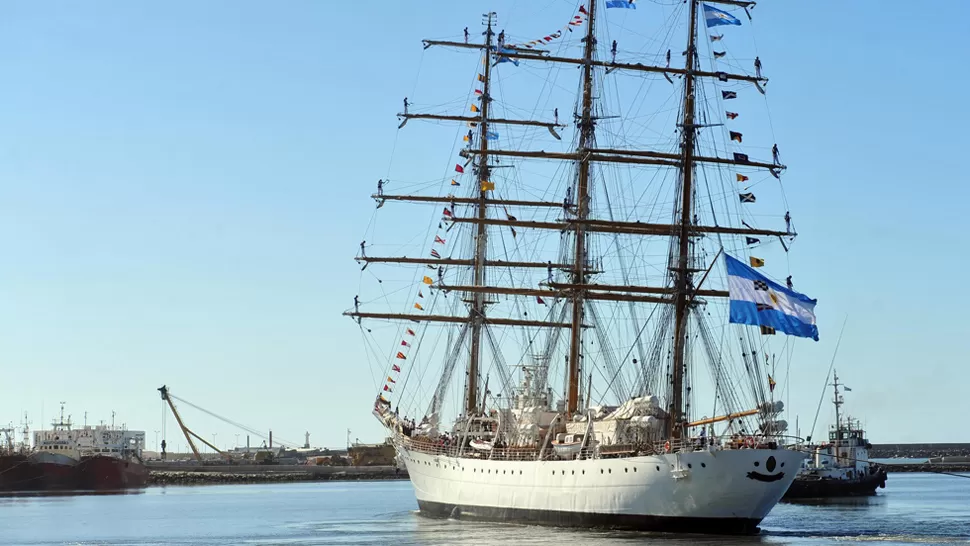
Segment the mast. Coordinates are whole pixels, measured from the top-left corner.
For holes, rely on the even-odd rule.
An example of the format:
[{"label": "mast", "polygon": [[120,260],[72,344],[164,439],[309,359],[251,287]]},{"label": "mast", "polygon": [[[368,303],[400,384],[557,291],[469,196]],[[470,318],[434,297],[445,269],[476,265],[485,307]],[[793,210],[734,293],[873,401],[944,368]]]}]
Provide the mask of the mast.
[{"label": "mast", "polygon": [[834,398],[833,400],[835,408],[836,418],[836,423],[835,427],[836,431],[836,441],[842,440],[841,424],[840,417],[840,407],[842,403],[839,392],[839,385],[837,373],[833,369],[833,376],[834,380],[832,385],[834,389]]},{"label": "mast", "polygon": [[583,61],[583,88],[582,111],[579,122],[580,134],[579,147],[577,151],[579,158],[578,185],[576,195],[577,200],[575,209],[576,217],[574,265],[572,276],[572,284],[577,285],[572,298],[572,322],[568,369],[567,413],[572,416],[578,409],[581,368],[582,332],[585,298],[585,292],[583,286],[586,282],[586,227],[584,223],[589,213],[589,190],[590,162],[587,150],[593,148],[594,122],[592,113],[593,103],[593,87],[594,83],[593,60],[596,44],[594,23],[597,1],[591,0],[589,4]]},{"label": "mast", "polygon": [[[361,312],[358,306],[343,314],[358,319],[403,320],[412,322],[466,324],[471,335],[468,359],[464,411],[473,415],[481,402],[480,378],[482,333],[489,293],[526,297],[552,295],[572,303],[570,320],[561,322],[499,317],[487,318],[488,326],[516,326],[570,329],[567,375],[566,406],[570,415],[581,409],[582,330],[593,326],[584,323],[587,301],[623,301],[676,306],[667,432],[669,438],[680,438],[685,421],[685,360],[688,317],[691,307],[705,303],[697,297],[726,297],[724,290],[700,290],[692,278],[695,272],[690,259],[692,241],[707,234],[785,237],[796,235],[788,231],[697,224],[692,221],[693,176],[697,165],[737,166],[768,170],[775,176],[787,167],[776,162],[750,160],[744,153],[724,158],[695,151],[697,133],[695,88],[699,79],[753,83],[762,93],[763,76],[699,70],[696,41],[699,0],[689,0],[689,29],[685,68],[596,61],[595,20],[598,1],[589,1],[584,22],[587,26],[582,58],[558,57],[547,51],[511,46],[495,47],[494,12],[483,14],[485,40],[478,43],[424,40],[424,47],[441,46],[484,51],[484,67],[478,77],[483,86],[478,109],[470,115],[435,114],[404,112],[397,115],[402,129],[410,119],[461,122],[478,129],[479,144],[462,149],[460,157],[475,158],[475,173],[479,188],[466,197],[374,194],[379,209],[385,202],[446,203],[473,205],[478,213],[461,218],[447,212],[449,222],[474,224],[473,256],[461,258],[390,256],[360,256],[355,259],[365,266],[372,263],[472,267],[472,282],[449,287],[439,279],[434,288],[464,293],[469,310],[451,315]],[[490,148],[488,136],[491,125],[545,127],[558,140],[558,119],[551,124],[542,120],[491,118],[490,86],[494,62],[502,60],[568,64],[582,68],[582,107],[574,114],[579,134],[577,149],[570,152]],[[681,139],[678,151],[596,148],[594,104],[595,67],[624,72],[683,76],[685,84],[682,100]],[[679,203],[672,223],[658,223],[631,218],[624,221],[590,219],[591,163],[597,163],[675,168],[681,172]],[[487,267],[536,269],[548,267],[550,262],[489,260],[487,254],[488,225],[575,233],[574,247],[551,267],[568,273],[567,279],[549,284],[546,290],[487,284]],[[626,234],[638,236],[671,237],[669,265],[670,279],[667,286],[642,286],[603,285],[591,283],[589,275],[599,273],[588,262],[587,236],[596,233]],[[488,196],[491,187],[489,162],[493,157],[569,161],[576,165],[575,202],[562,204],[541,200],[515,200]],[[514,206],[540,209],[564,206],[563,219],[555,221],[487,217],[488,206]],[[747,7],[754,4],[744,0],[705,0],[709,2]]]},{"label": "mast", "polygon": [[683,104],[682,140],[681,145],[682,163],[681,167],[682,177],[681,212],[678,239],[678,261],[676,267],[675,319],[674,348],[672,378],[672,392],[668,423],[668,437],[679,438],[682,431],[684,387],[684,358],[687,330],[687,319],[692,273],[689,267],[689,260],[691,233],[691,218],[692,179],[694,167],[694,140],[695,136],[694,117],[695,104],[694,73],[696,53],[696,34],[697,0],[690,0],[688,45],[686,54],[685,85]]},{"label": "mast", "polygon": [[[478,173],[479,198],[477,204],[478,217],[480,221],[477,226],[475,241],[475,253],[473,267],[474,286],[483,286],[485,281],[487,239],[487,225],[484,221],[486,217],[488,196],[486,184],[490,177],[488,162],[488,117],[490,102],[490,74],[491,70],[490,55],[492,47],[492,25],[495,12],[488,12],[486,22],[483,82],[483,90],[480,109],[481,119],[479,126],[479,150],[477,167]],[[485,293],[473,293],[472,306],[470,313],[471,329],[471,341],[466,394],[466,412],[469,416],[477,412],[478,396],[478,379],[481,355],[481,333],[484,320],[485,306]]]}]

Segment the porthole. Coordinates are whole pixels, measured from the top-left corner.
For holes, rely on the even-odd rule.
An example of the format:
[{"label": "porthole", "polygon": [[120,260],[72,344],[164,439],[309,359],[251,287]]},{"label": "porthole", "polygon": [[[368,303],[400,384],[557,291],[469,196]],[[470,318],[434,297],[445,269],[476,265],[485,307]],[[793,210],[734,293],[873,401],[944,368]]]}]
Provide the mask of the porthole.
[{"label": "porthole", "polygon": [[706,463],[703,463],[702,461],[701,466],[702,468],[706,468]]},{"label": "porthole", "polygon": [[755,468],[756,467],[760,466],[760,462],[759,461],[755,461],[754,464]]},{"label": "porthole", "polygon": [[565,475],[565,471],[563,470],[561,471],[562,475]]},{"label": "porthole", "polygon": [[585,475],[585,470],[580,471],[582,472],[582,475]]},{"label": "porthole", "polygon": [[625,467],[624,469],[626,474],[627,473],[629,472],[629,469]]},{"label": "porthole", "polygon": [[635,466],[633,469],[634,472],[637,472],[637,468]]},{"label": "porthole", "polygon": [[575,475],[575,471],[573,469],[571,472],[571,475]]},{"label": "porthole", "polygon": [[522,475],[522,471],[520,469],[519,474]]},{"label": "porthole", "polygon": [[601,468],[601,474],[605,473],[604,472],[603,468],[602,470]]},{"label": "porthole", "polygon": [[688,463],[688,468],[690,469],[692,468],[692,464],[690,463]]},{"label": "porthole", "polygon": [[659,472],[660,471],[660,467],[658,466],[656,466],[656,470]]},{"label": "porthole", "polygon": [[608,473],[612,473],[612,469],[610,469],[612,468],[608,469]]}]

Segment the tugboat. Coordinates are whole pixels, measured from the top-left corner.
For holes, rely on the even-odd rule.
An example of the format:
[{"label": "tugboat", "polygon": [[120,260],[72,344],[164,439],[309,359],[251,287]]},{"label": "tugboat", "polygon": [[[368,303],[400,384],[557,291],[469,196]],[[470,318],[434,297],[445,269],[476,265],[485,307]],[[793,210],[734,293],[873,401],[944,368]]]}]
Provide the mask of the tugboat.
[{"label": "tugboat", "polygon": [[[801,469],[783,499],[827,498],[832,497],[871,496],[876,494],[876,489],[885,487],[887,476],[885,469],[869,461],[869,450],[871,446],[859,421],[848,416],[841,418],[840,406],[845,402],[839,391],[839,380],[835,373],[833,385],[836,422],[829,432],[828,442],[810,447],[812,456],[804,461]],[[842,385],[845,391],[850,389]]]}]

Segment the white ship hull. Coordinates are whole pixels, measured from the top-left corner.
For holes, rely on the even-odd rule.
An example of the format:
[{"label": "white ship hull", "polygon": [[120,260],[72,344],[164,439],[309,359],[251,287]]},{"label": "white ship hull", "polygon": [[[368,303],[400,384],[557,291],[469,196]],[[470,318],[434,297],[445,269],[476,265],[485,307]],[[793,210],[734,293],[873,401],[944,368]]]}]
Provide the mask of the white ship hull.
[{"label": "white ship hull", "polygon": [[722,450],[633,457],[566,461],[498,461],[431,455],[398,445],[398,456],[407,466],[421,513],[428,516],[487,521],[516,522],[576,527],[601,527],[659,531],[744,534],[757,532],[757,526],[782,497],[794,479],[804,454],[784,449],[754,449]]}]

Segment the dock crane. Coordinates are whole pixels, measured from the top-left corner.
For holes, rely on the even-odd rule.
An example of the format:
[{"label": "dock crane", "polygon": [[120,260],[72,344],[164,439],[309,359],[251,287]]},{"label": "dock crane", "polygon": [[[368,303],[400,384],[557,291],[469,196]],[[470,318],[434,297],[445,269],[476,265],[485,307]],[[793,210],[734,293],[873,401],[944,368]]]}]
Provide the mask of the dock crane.
[{"label": "dock crane", "polygon": [[201,463],[203,459],[200,453],[192,439],[194,437],[224,457],[228,460],[232,459],[230,455],[221,450],[205,439],[185,426],[173,402],[173,397],[166,386],[164,385],[158,389],[161,395],[161,399],[167,402],[196,459]]}]

